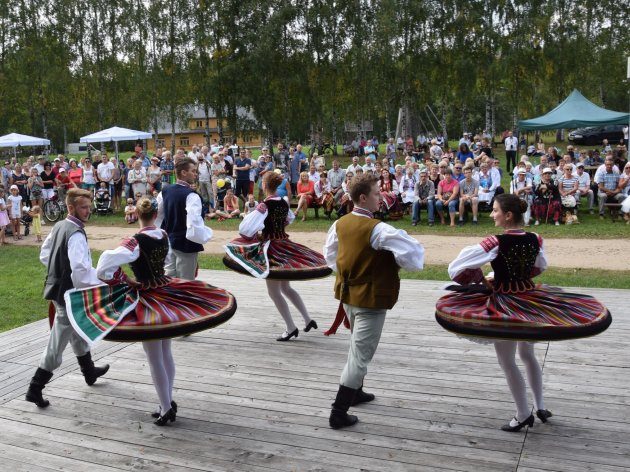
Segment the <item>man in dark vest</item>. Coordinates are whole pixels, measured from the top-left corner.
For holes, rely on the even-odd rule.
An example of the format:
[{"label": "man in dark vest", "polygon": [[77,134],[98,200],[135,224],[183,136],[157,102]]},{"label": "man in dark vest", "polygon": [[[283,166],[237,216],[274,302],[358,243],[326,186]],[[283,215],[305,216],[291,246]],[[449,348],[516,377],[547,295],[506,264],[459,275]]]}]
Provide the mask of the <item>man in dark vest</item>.
[{"label": "man in dark vest", "polygon": [[373,218],[373,213],[379,210],[380,196],[377,178],[373,175],[365,174],[354,177],[350,185],[350,195],[354,204],[354,210],[334,223],[329,230],[323,253],[330,268],[336,271],[335,296],[343,305],[352,332],[347,362],[342,373],[338,392],[330,416],[329,423],[332,428],[337,429],[355,424],[358,420],[356,416],[347,413],[350,406],[374,400],[374,395],[363,391],[363,382],[368,366],[378,346],[387,310],[392,308],[397,301],[400,288],[399,267],[409,270],[419,270],[423,268],[424,258],[424,247],[405,232]]},{"label": "man in dark vest", "polygon": [[92,361],[88,343],[75,332],[67,316],[64,297],[65,292],[73,288],[82,288],[103,284],[96,276],[96,271],[93,267],[84,226],[89,217],[92,204],[92,194],[89,190],[69,189],[65,197],[68,210],[68,217],[55,225],[41,247],[40,260],[47,268],[47,275],[44,290],[44,298],[51,301],[55,309],[55,317],[46,349],[41,357],[39,367],[32,379],[25,399],[42,408],[49,406],[49,401],[43,398],[42,391],[46,384],[53,377],[53,371],[61,365],[63,351],[69,342],[78,360],[87,385],[91,385],[109,370],[109,365],[97,368]]},{"label": "man in dark vest", "polygon": [[193,190],[192,186],[197,180],[197,165],[191,158],[184,157],[177,160],[175,164],[176,184],[165,186],[157,198],[158,206],[158,214],[155,225],[166,231],[170,241],[172,256],[166,267],[166,274],[172,276],[187,280],[194,280],[196,275],[198,255],[203,249],[203,245],[212,238],[212,231],[209,227],[205,226],[202,211],[202,201],[200,195]]}]

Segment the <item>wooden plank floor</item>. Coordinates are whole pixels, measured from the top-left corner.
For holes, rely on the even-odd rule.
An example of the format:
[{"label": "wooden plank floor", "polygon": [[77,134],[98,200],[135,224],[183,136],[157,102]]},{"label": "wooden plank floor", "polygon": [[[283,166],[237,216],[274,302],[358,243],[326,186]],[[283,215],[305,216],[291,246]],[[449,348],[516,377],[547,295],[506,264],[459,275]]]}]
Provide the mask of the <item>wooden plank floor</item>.
[{"label": "wooden plank floor", "polygon": [[149,413],[157,402],[143,350],[139,344],[101,343],[93,357],[112,366],[108,374],[91,388],[85,385],[69,347],[64,364],[44,392],[53,405],[42,411],[22,398],[46,341],[48,332],[45,320],[0,334],[0,469],[10,471],[106,471],[129,470],[164,471],[343,471],[347,470],[392,471],[617,471],[630,470],[630,318],[628,311],[629,290],[583,290],[605,301],[615,317],[612,327],[601,336],[577,341],[535,345],[544,372],[547,407],[556,414],[549,423],[515,435],[497,429],[514,413],[514,406],[491,346],[476,345],[445,332],[434,322],[433,311],[442,283],[403,280],[400,301],[389,314],[381,343],[366,379],[366,390],[376,393],[377,401],[353,409],[361,421],[354,427],[336,432],[327,427],[327,418],[347,352],[348,333],[343,327],[338,335],[328,338],[322,335],[337,309],[332,294],[332,279],[295,283],[321,330],[300,335],[296,341],[280,344],[273,339],[283,331],[283,323],[267,296],[264,282],[225,271],[201,271],[203,279],[234,291],[240,309],[231,321],[218,328],[173,342],[177,368],[175,397],[179,405],[177,422],[161,429],[153,425]]}]

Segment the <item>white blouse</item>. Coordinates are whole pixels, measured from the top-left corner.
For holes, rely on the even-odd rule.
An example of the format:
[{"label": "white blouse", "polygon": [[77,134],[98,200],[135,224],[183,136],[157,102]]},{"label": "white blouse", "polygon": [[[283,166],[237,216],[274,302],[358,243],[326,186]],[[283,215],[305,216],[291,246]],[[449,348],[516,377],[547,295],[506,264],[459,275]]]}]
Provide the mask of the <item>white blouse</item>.
[{"label": "white blouse", "polygon": [[[490,236],[478,244],[466,247],[461,251],[457,258],[450,263],[448,269],[449,276],[453,281],[463,285],[473,283],[480,283],[484,277],[481,267],[486,264],[489,263],[497,257],[499,248],[499,240],[494,236]],[[540,249],[534,265],[531,276],[533,277],[543,272],[547,267],[547,262],[544,254],[543,245],[543,240],[539,237]]]},{"label": "white blouse", "polygon": [[[406,231],[397,229],[386,223],[380,222],[373,228],[370,238],[370,245],[375,250],[384,250],[392,252],[397,264],[402,268],[408,270],[422,270],[424,263],[424,247],[416,240],[408,235]],[[327,238],[323,250],[323,254],[328,266],[336,272],[336,262],[338,251],[338,239],[336,229],[337,220],[335,221],[328,231]],[[368,216],[353,212],[352,214],[368,218]]]},{"label": "white blouse", "polygon": [[[192,192],[186,197],[186,239],[199,244],[204,244],[210,240],[213,234],[212,229],[206,226],[202,214],[202,204],[200,196],[196,193]],[[160,229],[164,216],[164,210],[162,193],[160,192],[156,199],[158,203],[158,214],[154,225]]]},{"label": "white blouse", "polygon": [[[139,258],[140,252],[139,246],[137,240],[133,237],[124,239],[118,247],[114,249],[104,251],[99,259],[96,270],[96,274],[100,280],[107,281],[112,279],[121,266],[135,261]],[[144,229],[140,232],[160,241],[164,236],[164,232],[158,228]],[[170,261],[171,255],[170,247],[165,262],[165,266]]]},{"label": "white blouse", "polygon": [[[239,226],[239,233],[246,238],[252,238],[260,231],[264,228],[264,223],[268,213],[268,209],[264,202],[262,202],[257,206],[255,211],[250,211],[241,222]],[[285,225],[289,225],[294,221],[295,217],[294,213],[289,209]],[[280,197],[271,197],[266,200],[280,200]]]}]

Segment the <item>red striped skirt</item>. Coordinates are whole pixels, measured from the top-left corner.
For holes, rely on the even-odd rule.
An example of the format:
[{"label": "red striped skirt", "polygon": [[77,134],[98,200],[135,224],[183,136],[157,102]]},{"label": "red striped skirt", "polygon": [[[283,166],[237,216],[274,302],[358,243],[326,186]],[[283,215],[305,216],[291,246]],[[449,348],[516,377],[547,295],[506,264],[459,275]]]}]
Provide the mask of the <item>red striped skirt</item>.
[{"label": "red striped skirt", "polygon": [[612,320],[610,313],[604,305],[591,296],[567,292],[555,287],[539,286],[533,289],[519,293],[504,293],[500,292],[484,293],[450,293],[440,298],[436,305],[436,319],[441,326],[450,331],[466,336],[529,341],[547,341],[580,338],[598,334],[607,329]]}]

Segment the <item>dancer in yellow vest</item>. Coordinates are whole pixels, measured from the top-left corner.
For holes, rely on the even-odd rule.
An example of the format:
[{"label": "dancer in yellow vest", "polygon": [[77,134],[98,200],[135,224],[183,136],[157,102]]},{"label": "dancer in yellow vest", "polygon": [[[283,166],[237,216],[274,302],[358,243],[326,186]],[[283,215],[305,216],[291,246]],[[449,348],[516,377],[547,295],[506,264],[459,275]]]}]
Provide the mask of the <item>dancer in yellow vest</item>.
[{"label": "dancer in yellow vest", "polygon": [[[354,211],[334,223],[329,230],[324,250],[324,256],[330,268],[336,271],[335,296],[344,306],[337,315],[347,316],[352,333],[347,363],[341,375],[340,385],[329,420],[330,426],[334,429],[353,425],[358,421],[357,417],[347,413],[350,406],[374,400],[374,395],[363,391],[363,381],[369,364],[377,348],[384,324],[386,312],[394,306],[398,298],[400,283],[398,272],[401,267],[408,270],[419,270],[423,268],[424,258],[424,247],[405,232],[373,218],[373,213],[380,208],[380,194],[377,178],[367,174],[354,177],[350,185],[350,195],[354,204]],[[335,327],[327,333],[334,332]]]}]

